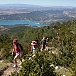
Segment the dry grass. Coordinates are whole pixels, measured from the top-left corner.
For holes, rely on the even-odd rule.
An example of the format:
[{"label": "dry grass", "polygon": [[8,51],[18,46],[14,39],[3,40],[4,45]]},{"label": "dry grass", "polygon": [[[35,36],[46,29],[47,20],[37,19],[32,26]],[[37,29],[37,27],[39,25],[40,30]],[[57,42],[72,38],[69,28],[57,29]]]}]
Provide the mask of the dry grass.
[{"label": "dry grass", "polygon": [[2,62],[0,62],[0,70],[1,70],[6,67],[7,67],[7,64]]},{"label": "dry grass", "polygon": [[73,76],[73,74],[72,70],[68,68],[69,69],[63,68],[65,67],[61,67],[55,71],[57,74],[57,75],[62,76],[62,75],[69,76]]}]

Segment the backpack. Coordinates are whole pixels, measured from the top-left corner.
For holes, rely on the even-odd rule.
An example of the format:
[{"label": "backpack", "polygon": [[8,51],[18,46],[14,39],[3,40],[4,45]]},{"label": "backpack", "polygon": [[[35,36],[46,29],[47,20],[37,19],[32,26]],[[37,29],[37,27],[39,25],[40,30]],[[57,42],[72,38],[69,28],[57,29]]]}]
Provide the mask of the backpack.
[{"label": "backpack", "polygon": [[23,46],[19,43],[16,44],[17,48],[19,45],[21,49],[23,52]]},{"label": "backpack", "polygon": [[37,45],[39,46],[39,40],[37,39],[35,40]]},{"label": "backpack", "polygon": [[46,40],[44,38],[42,41],[43,46],[44,45],[46,45]]}]

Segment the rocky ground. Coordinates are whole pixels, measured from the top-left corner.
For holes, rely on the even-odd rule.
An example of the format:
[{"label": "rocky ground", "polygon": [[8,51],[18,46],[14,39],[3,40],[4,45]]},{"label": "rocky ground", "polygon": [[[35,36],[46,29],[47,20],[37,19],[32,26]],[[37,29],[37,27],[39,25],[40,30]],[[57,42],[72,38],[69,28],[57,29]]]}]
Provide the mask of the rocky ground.
[{"label": "rocky ground", "polygon": [[3,71],[2,69],[2,73],[1,76],[10,76],[12,72],[13,73],[15,71],[19,72],[19,71],[21,67],[19,64],[17,68],[13,68],[13,63],[9,63],[9,64]]}]

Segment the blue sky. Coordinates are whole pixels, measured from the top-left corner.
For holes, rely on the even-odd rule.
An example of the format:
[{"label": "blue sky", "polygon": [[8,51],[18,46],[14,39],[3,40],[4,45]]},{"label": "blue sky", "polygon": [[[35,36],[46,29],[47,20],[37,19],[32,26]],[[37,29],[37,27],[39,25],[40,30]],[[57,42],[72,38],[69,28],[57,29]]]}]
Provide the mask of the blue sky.
[{"label": "blue sky", "polygon": [[0,4],[31,4],[36,5],[49,6],[76,6],[76,0],[0,0]]}]

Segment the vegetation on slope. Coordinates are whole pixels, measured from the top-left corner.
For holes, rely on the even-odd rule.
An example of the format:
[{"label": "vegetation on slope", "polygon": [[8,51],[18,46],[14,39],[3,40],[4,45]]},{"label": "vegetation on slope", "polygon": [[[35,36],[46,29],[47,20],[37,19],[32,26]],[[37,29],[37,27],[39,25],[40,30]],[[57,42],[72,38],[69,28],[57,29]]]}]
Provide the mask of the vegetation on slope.
[{"label": "vegetation on slope", "polygon": [[[27,73],[27,76],[40,76],[42,73],[42,76],[48,76],[46,75],[50,76],[52,75],[52,76],[56,75],[56,74],[53,69],[49,67],[52,63],[53,64],[56,66],[61,66],[66,68],[70,68],[74,73],[74,76],[76,75],[76,68],[75,70],[76,62],[76,20],[72,20],[74,21],[69,21],[61,23],[57,22],[58,23],[54,23],[49,26],[46,26],[38,28],[30,27],[26,29],[22,28],[18,29],[20,27],[18,26],[19,27],[14,27],[9,30],[9,31],[4,34],[4,32],[0,37],[0,59],[9,59],[11,62],[12,58],[13,57],[10,57],[11,50],[13,46],[12,47],[12,42],[13,38],[17,38],[22,45],[23,45],[24,49],[23,57],[25,61],[22,64],[22,68],[20,72],[20,76],[25,76]],[[33,61],[29,61],[27,57],[26,57],[29,53],[30,55],[30,48],[31,44],[30,46],[31,41],[36,39],[37,36],[40,42],[43,36],[48,37],[49,39],[49,47],[53,47],[57,49],[60,52],[62,52],[58,55],[54,55],[51,53],[50,55],[46,53],[49,53],[47,52],[38,52],[36,55],[36,56]],[[59,41],[56,41],[55,37],[59,37]],[[41,70],[42,70],[41,68],[42,66],[47,69],[43,69],[43,73]],[[24,29],[21,33],[19,32],[17,32],[21,30]],[[30,66],[31,65],[33,66]],[[27,68],[29,69],[26,69]],[[51,72],[51,75],[50,74]]]}]

